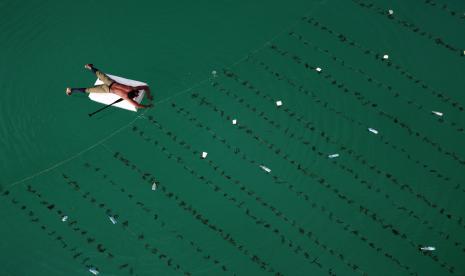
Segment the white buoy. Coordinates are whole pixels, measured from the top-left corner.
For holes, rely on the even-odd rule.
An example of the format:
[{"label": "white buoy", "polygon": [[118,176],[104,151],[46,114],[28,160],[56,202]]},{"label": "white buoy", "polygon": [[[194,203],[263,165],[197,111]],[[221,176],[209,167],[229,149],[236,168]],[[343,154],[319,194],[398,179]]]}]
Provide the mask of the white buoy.
[{"label": "white buoy", "polygon": [[389,9],[388,12],[389,15],[393,15],[394,13],[395,12],[391,9]]},{"label": "white buoy", "polygon": [[329,157],[330,159],[339,157],[339,154],[335,153],[337,154],[332,154],[328,155],[328,159]]},{"label": "white buoy", "polygon": [[372,128],[368,128],[369,131],[375,134],[378,134],[378,131],[377,130]]},{"label": "white buoy", "polygon": [[66,222],[68,219],[68,215],[67,217],[66,215],[62,217],[62,222]]},{"label": "white buoy", "polygon": [[98,275],[99,273],[99,271],[98,270],[94,268],[90,268],[89,271],[90,272],[94,275]]},{"label": "white buoy", "polygon": [[322,70],[322,68],[318,67],[315,69],[317,72],[321,72]]},{"label": "white buoy", "polygon": [[435,251],[436,249],[435,247],[431,246],[426,246],[419,248],[423,251]]},{"label": "white buoy", "polygon": [[268,173],[272,172],[270,171],[272,170],[267,167],[263,165],[259,165],[261,166],[259,167]]},{"label": "white buoy", "polygon": [[276,105],[279,107],[280,106],[282,106],[282,102],[283,101],[280,100],[276,101]]},{"label": "white buoy", "polygon": [[438,111],[432,111],[432,113],[438,116],[443,116],[443,113]]},{"label": "white buoy", "polygon": [[202,157],[204,159],[207,157],[208,153],[206,152],[202,152],[201,158]]},{"label": "white buoy", "polygon": [[388,60],[389,58],[390,57],[386,54],[384,54],[383,57],[383,59]]},{"label": "white buoy", "polygon": [[211,72],[213,77],[216,77],[217,76],[217,72],[218,71],[214,70]]},{"label": "white buoy", "polygon": [[155,181],[152,185],[152,189],[154,192],[157,188],[157,184]]},{"label": "white buoy", "polygon": [[114,224],[118,223],[117,222],[116,219],[112,216],[109,216],[110,221]]},{"label": "white buoy", "polygon": [[233,119],[232,122],[233,125],[236,125],[237,123],[237,119]]}]

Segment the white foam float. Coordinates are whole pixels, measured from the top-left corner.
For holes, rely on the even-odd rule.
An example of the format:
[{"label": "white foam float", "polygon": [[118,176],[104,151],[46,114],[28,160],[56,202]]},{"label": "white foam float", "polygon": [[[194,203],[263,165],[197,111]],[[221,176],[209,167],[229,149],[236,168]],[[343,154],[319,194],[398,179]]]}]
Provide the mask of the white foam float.
[{"label": "white foam float", "polygon": [[378,134],[378,130],[377,130],[373,128],[368,128],[369,131],[375,134]]},{"label": "white foam float", "polygon": [[280,100],[276,101],[276,105],[279,107],[280,106],[282,106],[282,102],[283,101]]},{"label": "white foam float", "polygon": [[384,54],[383,57],[383,59],[388,60],[389,59],[389,55],[388,54]]},{"label": "white foam float", "polygon": [[[117,95],[112,93],[89,93],[89,98],[94,101],[107,105],[111,104],[121,98]],[[128,79],[108,74],[107,74],[110,78],[122,84],[133,86],[142,86],[147,84],[139,81],[133,80]],[[126,101],[122,101],[113,105],[113,106],[132,111],[137,112],[137,108],[133,106],[133,105]],[[145,90],[139,90],[139,95],[133,99],[137,102],[141,103],[145,93]],[[100,79],[96,79],[95,85],[99,85],[104,83]]]},{"label": "white foam float", "polygon": [[329,157],[330,159],[339,157],[339,154],[335,153],[336,154],[332,154],[328,155],[328,159]]},{"label": "white foam float", "polygon": [[438,116],[441,116],[442,118],[443,114],[444,113],[437,111],[432,111],[432,113]]},{"label": "white foam float", "polygon": [[426,246],[419,248],[423,251],[435,251],[436,249],[435,247],[431,246]]},{"label": "white foam float", "polygon": [[271,171],[271,169],[263,165],[259,165],[261,166],[259,167],[268,173],[272,172]]},{"label": "white foam float", "polygon": [[114,224],[118,223],[117,222],[116,219],[112,216],[109,216],[110,221]]},{"label": "white foam float", "polygon": [[233,125],[236,125],[237,123],[237,119],[233,119],[232,122]]},{"label": "white foam float", "polygon": [[204,159],[207,157],[208,153],[206,152],[202,152],[201,158],[202,157]]}]

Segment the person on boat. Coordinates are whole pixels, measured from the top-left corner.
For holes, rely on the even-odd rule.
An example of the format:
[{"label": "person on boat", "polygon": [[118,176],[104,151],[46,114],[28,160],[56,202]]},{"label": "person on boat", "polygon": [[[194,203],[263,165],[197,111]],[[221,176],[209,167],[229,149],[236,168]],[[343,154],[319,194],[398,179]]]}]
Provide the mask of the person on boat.
[{"label": "person on boat", "polygon": [[130,86],[123,84],[119,83],[112,79],[104,73],[93,66],[93,64],[86,64],[85,68],[92,71],[103,83],[103,84],[87,88],[66,88],[66,94],[69,96],[75,92],[86,93],[112,93],[117,95],[130,103],[134,106],[138,108],[148,108],[153,106],[152,104],[144,105],[140,104],[133,99],[138,96],[139,90],[143,90],[147,92],[147,97],[150,101],[153,99],[150,92],[150,88],[146,85],[140,86]]}]

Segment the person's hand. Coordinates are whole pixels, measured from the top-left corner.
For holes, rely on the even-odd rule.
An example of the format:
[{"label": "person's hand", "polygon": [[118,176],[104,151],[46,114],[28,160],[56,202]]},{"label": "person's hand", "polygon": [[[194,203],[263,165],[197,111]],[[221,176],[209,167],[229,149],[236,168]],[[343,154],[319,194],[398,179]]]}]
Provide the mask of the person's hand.
[{"label": "person's hand", "polygon": [[153,100],[152,94],[151,93],[150,88],[149,86],[145,86],[145,89],[147,93],[147,97],[150,101]]}]

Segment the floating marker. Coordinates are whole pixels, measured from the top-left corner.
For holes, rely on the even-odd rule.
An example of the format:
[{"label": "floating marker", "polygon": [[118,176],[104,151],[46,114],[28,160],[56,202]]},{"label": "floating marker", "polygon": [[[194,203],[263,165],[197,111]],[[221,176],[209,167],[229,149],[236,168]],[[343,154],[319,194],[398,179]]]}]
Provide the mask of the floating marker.
[{"label": "floating marker", "polygon": [[391,9],[389,9],[388,12],[389,15],[393,15],[394,13],[395,12]]},{"label": "floating marker", "polygon": [[315,69],[317,72],[321,72],[322,70],[322,68],[318,67]]},{"label": "floating marker", "polygon": [[116,219],[112,216],[109,217],[109,218],[112,223],[115,224],[117,223]]},{"label": "floating marker", "polygon": [[218,71],[214,70],[211,72],[214,78],[215,77],[217,76],[217,72]]},{"label": "floating marker", "polygon": [[435,247],[431,246],[426,246],[419,248],[423,251],[435,251],[436,249]]},{"label": "floating marker", "polygon": [[339,157],[339,154],[335,153],[337,154],[334,154],[328,155],[328,158],[335,158]]},{"label": "floating marker", "polygon": [[66,215],[62,217],[62,222],[66,222],[68,219],[68,215],[67,217]]},{"label": "floating marker", "polygon": [[98,275],[99,273],[99,271],[98,270],[94,268],[90,268],[89,271],[90,272],[94,275]]},{"label": "floating marker", "polygon": [[233,125],[236,125],[237,124],[237,120],[235,119],[233,119],[232,122]]},{"label": "floating marker", "polygon": [[207,157],[208,153],[206,152],[202,152],[201,158],[202,157],[204,159]]},{"label": "floating marker", "polygon": [[259,167],[268,173],[272,172],[270,171],[272,170],[267,167],[263,165],[259,165],[261,166]]},{"label": "floating marker", "polygon": [[389,58],[389,57],[386,53],[384,56],[383,54],[383,59],[388,60]]},{"label": "floating marker", "polygon": [[276,104],[278,107],[282,105],[282,101],[281,100],[277,100],[279,101],[276,101]]},{"label": "floating marker", "polygon": [[443,113],[441,112],[436,111],[432,111],[432,113],[438,116],[443,116]]},{"label": "floating marker", "polygon": [[377,130],[372,128],[368,128],[369,131],[375,134],[378,134],[378,131]]},{"label": "floating marker", "polygon": [[155,191],[157,189],[157,185],[155,181],[152,186],[152,190]]}]

